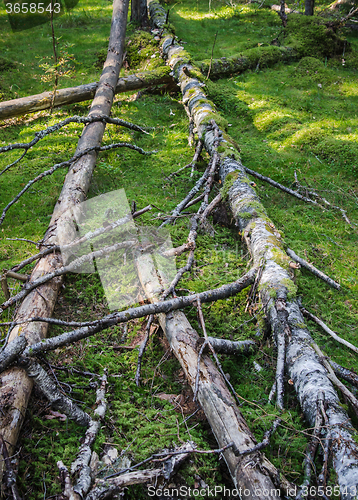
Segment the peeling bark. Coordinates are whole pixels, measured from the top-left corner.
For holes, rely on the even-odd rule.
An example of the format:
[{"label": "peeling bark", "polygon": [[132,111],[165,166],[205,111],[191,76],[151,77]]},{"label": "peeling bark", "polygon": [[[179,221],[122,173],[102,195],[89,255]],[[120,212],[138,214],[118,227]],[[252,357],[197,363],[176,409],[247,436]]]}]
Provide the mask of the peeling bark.
[{"label": "peeling bark", "polygon": [[[107,57],[97,90],[88,116],[95,116],[99,114],[109,116],[120,69],[123,58],[124,40],[129,0],[115,0],[113,6],[112,23]],[[10,445],[10,454],[12,454],[21,427],[32,388],[33,383],[22,368],[14,368],[0,375],[0,400],[3,411],[0,415],[0,432]],[[84,156],[74,164],[68,173],[61,193],[54,210],[49,227],[44,238],[44,244],[63,244],[63,235],[58,234],[57,227],[57,219],[71,207],[83,201],[90,184],[92,174],[98,155],[94,152]],[[16,320],[24,320],[32,316],[51,316],[56,302],[58,292],[61,282],[61,278],[56,278],[37,289],[40,293],[34,291],[26,297],[19,309]],[[77,146],[77,154],[90,146],[100,146],[105,128],[105,123],[95,122],[87,126],[84,130]],[[13,328],[9,341],[11,342],[22,333],[30,344],[41,341],[47,334],[47,324],[38,322]],[[38,263],[32,273],[31,280],[35,280],[42,275],[53,271],[62,265],[60,255],[49,255],[42,258]],[[1,462],[0,467],[0,479],[1,479],[3,467]]]},{"label": "peeling bark", "polygon": [[[292,271],[289,267],[289,258],[284,250],[280,234],[268,217],[264,208],[251,185],[240,159],[238,148],[226,132],[221,131],[221,143],[219,149],[221,159],[220,172],[220,180],[227,193],[229,204],[239,232],[248,246],[255,266],[264,265],[259,290],[261,301],[265,309],[268,321],[276,337],[277,327],[285,332],[286,350],[286,367],[295,387],[301,406],[310,426],[314,427],[317,404],[321,390],[324,394],[327,407],[326,413],[332,442],[333,463],[341,493],[341,499],[352,500],[356,497],[356,489],[358,473],[358,446],[353,436],[356,434],[347,414],[341,405],[337,394],[323,367],[311,346],[312,338],[304,323],[298,302],[295,298],[296,292]],[[197,71],[190,63],[190,57],[183,48],[175,43],[171,35],[166,35],[161,43],[163,52],[183,93],[183,102],[187,107],[208,152],[213,153],[214,133],[206,127],[212,118],[219,123],[223,121],[213,108],[203,91],[199,80],[190,76],[191,72]]]}]

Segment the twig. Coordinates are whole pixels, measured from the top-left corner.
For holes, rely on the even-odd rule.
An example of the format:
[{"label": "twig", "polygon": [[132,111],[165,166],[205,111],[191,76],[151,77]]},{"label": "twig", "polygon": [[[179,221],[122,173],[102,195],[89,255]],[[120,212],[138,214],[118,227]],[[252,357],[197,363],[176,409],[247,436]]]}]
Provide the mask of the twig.
[{"label": "twig", "polygon": [[147,323],[146,328],[145,337],[140,347],[139,353],[138,355],[137,368],[135,378],[136,385],[139,387],[140,383],[140,375],[142,359],[150,336],[150,330],[154,317],[153,315],[150,315],[148,320]]},{"label": "twig", "polygon": [[0,148],[0,154],[9,151],[16,149],[21,149],[28,150],[45,137],[59,130],[70,123],[88,124],[100,121],[106,123],[113,124],[121,126],[147,134],[149,134],[143,129],[136,125],[117,118],[112,118],[104,115],[94,116],[79,116],[75,115],[57,123],[40,131],[35,133],[35,137],[27,143],[14,143]]},{"label": "twig", "polygon": [[341,382],[339,380],[334,373],[332,368],[322,352],[316,343],[312,342],[312,348],[315,350],[319,357],[321,362],[326,369],[328,373],[328,377],[334,385],[336,385],[347,398],[350,402],[358,418],[358,400],[345,385]]},{"label": "twig", "polygon": [[186,450],[170,452],[160,453],[153,454],[152,456],[138,463],[133,466],[119,471],[103,478],[105,480],[115,477],[119,475],[133,470],[138,468],[146,463],[153,461],[161,462],[165,461],[168,457],[172,457],[188,453],[205,455],[216,454],[220,454],[230,448],[236,448],[235,442],[231,442],[219,449],[205,450],[199,450],[195,448],[191,442],[191,449],[186,449]]},{"label": "twig", "polygon": [[115,244],[79,257],[68,265],[60,268],[39,278],[36,280],[25,284],[21,291],[14,296],[10,298],[0,305],[0,313],[28,295],[33,290],[47,282],[55,278],[74,271],[81,268],[85,263],[90,262],[94,259],[111,253],[123,248],[134,248],[139,242],[132,240],[130,241],[121,242]]},{"label": "twig", "polygon": [[339,283],[336,282],[331,278],[311,264],[297,255],[294,251],[287,247],[286,252],[294,261],[298,263],[303,267],[304,267],[317,277],[324,281],[330,286],[338,290],[341,288]]},{"label": "twig", "polygon": [[3,455],[6,469],[6,486],[11,490],[12,496],[14,500],[21,500],[16,483],[16,476],[14,471],[12,467],[6,444],[2,434],[0,434],[0,456]]},{"label": "twig", "polygon": [[[176,171],[170,174],[166,177],[167,181],[168,181],[173,177],[177,176],[183,171],[190,167],[194,167],[201,153],[203,146],[203,141],[199,138],[196,148],[192,161],[188,164],[182,167]],[[192,177],[192,174],[189,176]]]},{"label": "twig", "polygon": [[262,442],[259,443],[252,448],[239,453],[239,456],[246,456],[246,455],[254,453],[261,450],[269,445],[271,436],[275,432],[277,428],[280,424],[282,419],[278,418],[273,422],[273,423],[271,427],[264,434]]},{"label": "twig", "polygon": [[218,33],[219,32],[216,32],[214,38],[214,40],[212,48],[210,63],[207,75],[206,80],[208,80],[210,75],[212,64],[214,49]]},{"label": "twig", "polygon": [[327,326],[324,322],[304,308],[302,306],[300,309],[304,316],[305,316],[316,322],[323,330],[331,336],[338,342],[344,345],[352,350],[356,353],[358,354],[358,348],[354,345],[339,336]]},{"label": "twig", "polygon": [[[244,167],[245,171],[249,174],[285,192],[290,195],[295,197],[307,203],[310,203],[324,210],[326,209],[315,200],[303,195],[298,192],[291,189],[275,181],[274,180],[248,168],[249,167]],[[332,208],[336,209],[340,211],[343,217],[348,224],[353,225],[348,218],[345,211],[339,207],[331,204],[326,200],[318,195],[314,193],[319,199]]]},{"label": "twig", "polygon": [[32,185],[47,176],[51,175],[60,168],[63,168],[71,166],[77,160],[87,154],[94,151],[99,152],[110,150],[122,147],[127,147],[136,151],[141,154],[146,155],[153,154],[155,151],[149,152],[145,151],[141,148],[132,144],[128,143],[117,143],[104,146],[96,146],[88,148],[83,151],[79,153],[74,155],[71,159],[54,165],[51,169],[41,173],[33,179],[28,182],[27,184],[15,197],[3,210],[3,212],[0,218],[0,225],[2,224],[7,212]]},{"label": "twig", "polygon": [[20,362],[21,366],[26,370],[28,376],[32,378],[37,386],[54,407],[66,414],[71,419],[83,426],[88,426],[91,419],[89,415],[78,407],[73,401],[59,391],[59,390],[55,383],[38,362],[33,359],[27,358],[23,358]]}]

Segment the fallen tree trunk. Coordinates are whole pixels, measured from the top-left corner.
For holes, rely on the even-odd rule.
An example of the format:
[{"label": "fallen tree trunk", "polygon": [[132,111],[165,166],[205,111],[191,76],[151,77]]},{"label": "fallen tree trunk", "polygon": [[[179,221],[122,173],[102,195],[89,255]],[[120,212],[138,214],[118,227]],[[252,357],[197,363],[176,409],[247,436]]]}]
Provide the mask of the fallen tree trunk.
[{"label": "fallen tree trunk", "polygon": [[[48,109],[51,107],[57,107],[89,100],[94,98],[99,82],[94,82],[84,85],[56,90],[56,94],[54,100],[52,91],[21,98],[11,100],[0,103],[0,120]],[[159,85],[173,82],[172,78],[169,74],[170,70],[167,68],[158,68],[152,71],[140,72],[120,78],[118,78],[115,88],[115,94],[139,90],[154,85]]]},{"label": "fallen tree trunk", "polygon": [[[289,375],[292,380],[305,416],[312,428],[315,423],[317,406],[321,393],[324,393],[329,430],[332,440],[333,467],[336,473],[342,499],[349,500],[356,498],[356,492],[358,472],[358,447],[354,437],[356,433],[346,412],[343,408],[325,369],[311,345],[313,340],[304,322],[296,296],[297,288],[293,281],[293,272],[289,267],[290,260],[283,247],[280,234],[268,217],[264,208],[251,185],[241,161],[237,146],[227,133],[221,130],[221,142],[218,150],[220,157],[220,179],[228,199],[231,210],[240,234],[246,243],[256,267],[263,266],[259,295],[278,347],[281,343],[278,356],[284,360]],[[163,39],[161,44],[163,52],[181,89],[183,96],[183,102],[187,107],[208,152],[212,155],[215,150],[215,138],[213,130],[207,127],[211,120],[216,120],[220,124],[226,123],[213,108],[203,91],[199,80],[188,76],[198,70],[190,65],[190,57],[181,46],[175,43],[173,36],[167,34]],[[149,4],[151,14],[159,10],[158,2],[153,1]],[[282,380],[284,363],[277,378]],[[155,4],[155,9],[151,9],[151,4]]]},{"label": "fallen tree trunk", "polygon": [[[197,398],[204,412],[214,434],[220,449],[232,442],[236,445],[229,448],[223,452],[223,456],[230,472],[234,485],[247,500],[268,499],[273,499],[280,495],[280,486],[287,496],[291,486],[285,481],[280,483],[279,472],[260,451],[250,452],[257,443],[241,413],[237,407],[234,399],[227,387],[224,379],[209,356],[203,355],[200,360],[200,379],[197,394]],[[195,388],[199,353],[197,346],[199,335],[191,326],[184,313],[180,311],[174,311],[167,314],[159,313],[159,320],[162,328],[175,355],[183,368],[188,382],[194,393]],[[147,296],[152,302],[158,302],[161,290],[153,263],[150,257],[142,256],[136,259],[138,275]]]},{"label": "fallen tree trunk", "polygon": [[288,62],[297,59],[298,55],[294,49],[282,46],[280,47],[272,45],[265,47],[255,47],[251,49],[248,49],[239,54],[230,57],[213,60],[206,60],[194,63],[206,77],[210,69],[210,75],[211,79],[219,78],[225,75],[230,75],[234,73],[240,73],[250,69],[257,69],[273,65],[279,62]]},{"label": "fallen tree trunk", "polygon": [[[92,106],[88,116],[103,115],[109,116],[113,100],[115,87],[123,58],[124,44],[129,0],[114,0],[111,30],[107,57]],[[23,369],[17,367],[8,370],[0,375],[0,405],[2,409],[0,413],[0,431],[9,446],[9,453],[12,454],[24,419],[33,384],[32,380],[28,377]],[[72,235],[62,234],[57,230],[57,224],[59,217],[72,207],[83,201],[89,188],[93,170],[97,159],[97,153],[93,152],[82,157],[76,162],[67,174],[63,188],[55,206],[49,227],[42,242],[46,245],[56,245]],[[23,321],[34,316],[51,316],[55,305],[59,288],[61,284],[61,278],[56,278],[28,294],[20,307],[16,317],[16,321]],[[41,340],[46,336],[48,324],[38,322],[17,326],[11,332],[9,343],[21,334],[30,345]],[[76,153],[81,152],[91,146],[100,146],[105,128],[105,122],[95,122],[86,126],[78,143]],[[60,254],[49,254],[42,258],[35,267],[31,275],[31,280],[35,280],[44,274],[51,272],[62,265]],[[3,472],[3,462],[0,462],[0,480]]]}]

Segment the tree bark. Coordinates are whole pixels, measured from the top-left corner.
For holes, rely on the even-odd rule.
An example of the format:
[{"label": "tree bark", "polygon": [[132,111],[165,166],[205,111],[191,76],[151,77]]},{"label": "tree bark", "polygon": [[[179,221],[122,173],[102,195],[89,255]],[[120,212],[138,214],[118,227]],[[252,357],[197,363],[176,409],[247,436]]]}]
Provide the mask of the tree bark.
[{"label": "tree bark", "polygon": [[130,17],[131,22],[138,24],[142,27],[146,26],[148,23],[148,21],[147,0],[131,0],[131,19]]},{"label": "tree bark", "polygon": [[[284,250],[280,234],[268,217],[265,210],[245,173],[237,146],[227,133],[221,130],[220,157],[220,180],[227,193],[229,204],[238,229],[238,234],[242,236],[248,247],[255,266],[264,265],[260,283],[260,297],[275,339],[279,339],[283,331],[285,338],[286,365],[290,378],[294,384],[301,406],[310,426],[314,427],[319,393],[324,392],[327,408],[328,425],[332,438],[333,463],[341,493],[341,499],[352,500],[356,497],[356,486],[358,474],[358,447],[354,437],[356,433],[323,366],[311,346],[313,340],[304,322],[296,296],[296,286],[293,281],[293,274],[289,267],[289,258]],[[215,138],[213,130],[207,128],[211,120],[224,121],[213,108],[203,91],[198,79],[188,76],[196,70],[190,63],[190,57],[183,48],[174,42],[172,35],[167,35],[162,42],[163,53],[172,69],[183,95],[183,102],[187,107],[208,152],[213,155]]]},{"label": "tree bark", "polygon": [[313,16],[314,12],[314,6],[315,0],[305,0],[305,10],[304,14],[308,16]]},{"label": "tree bark", "polygon": [[[0,103],[0,120],[48,109],[52,106],[53,92],[43,92],[43,93],[17,99],[7,101]],[[141,72],[118,79],[115,89],[115,94],[143,89],[153,85],[159,85],[173,82],[172,78],[169,74],[170,70],[167,68],[158,68],[158,69],[146,72]],[[57,90],[54,101],[53,107],[57,107],[93,99],[99,84],[98,81],[84,85]]]},{"label": "tree bark", "polygon": [[[109,115],[114,97],[114,92],[123,58],[125,33],[129,0],[114,0],[111,30],[107,57],[89,115]],[[23,420],[25,415],[33,384],[22,368],[12,368],[0,375],[0,398],[2,410],[0,414],[0,432],[9,445],[9,453],[13,453]],[[78,160],[67,174],[63,188],[54,210],[49,227],[44,238],[44,244],[59,244],[67,235],[61,235],[57,228],[57,222],[60,216],[70,208],[83,201],[89,187],[97,157],[97,153],[89,153]],[[35,290],[25,298],[18,311],[16,319],[21,321],[39,314],[43,316],[51,316],[55,305],[59,288],[61,284],[61,278],[57,278],[40,287],[39,293]],[[44,323],[29,323],[14,328],[9,339],[9,343],[22,334],[30,345],[43,339],[46,335],[48,325]],[[90,146],[100,145],[106,125],[101,122],[95,122],[88,125],[84,130],[77,146],[77,153],[86,149]],[[53,271],[62,264],[61,257],[57,254],[44,256],[38,263],[31,274],[31,280],[35,280],[42,275]],[[0,480],[2,475],[3,466],[1,462],[0,467]]]}]

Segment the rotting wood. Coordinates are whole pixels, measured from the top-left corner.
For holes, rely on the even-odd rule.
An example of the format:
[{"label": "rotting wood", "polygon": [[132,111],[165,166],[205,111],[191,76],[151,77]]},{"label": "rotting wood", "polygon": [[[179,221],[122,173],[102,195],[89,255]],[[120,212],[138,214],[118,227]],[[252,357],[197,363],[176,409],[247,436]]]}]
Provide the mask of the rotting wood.
[{"label": "rotting wood", "polygon": [[[45,110],[50,108],[53,97],[53,92],[52,91],[25,97],[11,100],[0,103],[0,120]],[[167,84],[173,82],[172,78],[169,74],[168,68],[162,68],[151,71],[143,72],[137,72],[134,74],[119,78],[115,88],[115,94],[139,90],[153,86]],[[86,101],[94,98],[99,82],[94,82],[88,84],[56,90],[56,94],[53,107],[57,107]]]},{"label": "rotting wood", "polygon": [[[293,274],[289,267],[289,258],[283,248],[280,234],[268,217],[265,210],[251,184],[242,165],[238,148],[235,143],[225,131],[221,130],[220,159],[220,180],[225,189],[229,204],[239,232],[246,243],[253,259],[254,265],[259,266],[264,262],[264,266],[259,289],[259,294],[275,339],[280,330],[284,329],[286,340],[286,368],[293,383],[305,416],[311,426],[315,424],[317,401],[321,392],[325,393],[326,411],[332,442],[333,465],[341,492],[342,500],[353,500],[356,495],[356,479],[358,475],[358,447],[354,437],[356,433],[322,364],[311,346],[312,338],[304,323],[296,297],[296,287],[293,281]],[[198,71],[190,64],[190,57],[182,47],[176,43],[172,34],[163,34],[161,45],[163,54],[171,68],[183,94],[183,102],[187,107],[209,154],[213,153],[214,134],[206,128],[212,119],[223,124],[223,120],[218,114],[204,93],[199,78],[190,77]],[[160,8],[160,4],[154,0],[149,5],[151,15],[155,17]],[[150,9],[154,3],[156,9]]]},{"label": "rotting wood", "polygon": [[[88,116],[95,116],[101,114],[109,116],[114,96],[114,92],[123,58],[124,44],[129,0],[114,0],[111,29],[107,57],[95,96]],[[16,444],[32,389],[33,383],[24,370],[18,367],[14,367],[0,375],[0,400],[3,411],[0,415],[0,432],[9,445],[9,452],[12,453]],[[64,185],[54,210],[49,227],[43,240],[44,244],[64,244],[64,238],[71,235],[61,235],[57,229],[57,222],[60,216],[73,206],[83,201],[90,185],[92,174],[98,155],[94,152],[83,157],[73,165],[66,177]],[[61,278],[56,278],[41,287],[40,294],[34,292],[28,295],[22,303],[15,319],[22,321],[34,315],[51,316],[55,305],[59,288],[61,284]],[[91,146],[100,146],[106,125],[100,122],[96,122],[86,126],[77,145],[77,154]],[[48,324],[36,322],[14,328],[9,339],[10,342],[21,334],[25,336],[29,344],[41,341],[46,336]],[[38,263],[31,274],[32,281],[50,272],[61,266],[61,258],[57,253],[43,257]],[[0,481],[2,476],[3,464],[0,463]]]}]

